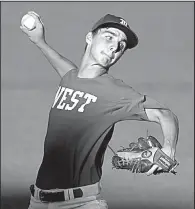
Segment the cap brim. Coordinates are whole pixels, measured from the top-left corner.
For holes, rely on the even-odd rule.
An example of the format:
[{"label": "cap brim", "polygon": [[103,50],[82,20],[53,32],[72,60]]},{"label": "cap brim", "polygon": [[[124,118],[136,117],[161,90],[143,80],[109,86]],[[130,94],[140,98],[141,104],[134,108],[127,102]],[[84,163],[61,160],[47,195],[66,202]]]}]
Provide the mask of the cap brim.
[{"label": "cap brim", "polygon": [[116,28],[124,32],[127,37],[127,48],[130,49],[135,47],[136,45],[137,47],[138,42],[138,38],[136,34],[130,29],[125,26],[122,25],[118,23],[108,22],[106,23],[105,23],[101,25],[100,25],[97,27],[92,29],[94,30],[98,28],[106,27],[107,26]]}]

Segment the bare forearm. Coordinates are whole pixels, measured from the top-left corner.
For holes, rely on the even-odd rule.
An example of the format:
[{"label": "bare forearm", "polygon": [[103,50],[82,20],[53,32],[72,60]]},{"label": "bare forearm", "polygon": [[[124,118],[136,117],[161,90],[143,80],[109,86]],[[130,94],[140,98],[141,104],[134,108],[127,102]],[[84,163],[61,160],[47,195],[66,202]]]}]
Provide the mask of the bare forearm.
[{"label": "bare forearm", "polygon": [[163,134],[164,142],[163,147],[169,150],[170,156],[174,156],[174,155],[176,151],[176,147],[178,139],[179,129],[179,125],[178,120],[176,116],[171,110],[165,109],[145,109],[149,120],[152,122],[154,122],[158,123],[161,127]]},{"label": "bare forearm", "polygon": [[170,147],[173,153],[175,153],[176,149],[177,142],[178,140],[179,128],[179,124],[177,116],[172,113],[173,112],[166,110],[168,111],[162,111],[162,113],[160,117],[159,118],[159,122],[161,126],[164,137],[164,143],[163,147]]},{"label": "bare forearm", "polygon": [[45,42],[43,41],[38,44],[36,44],[38,47],[42,52],[52,66],[62,78],[65,74],[65,73],[74,68],[77,68],[75,64],[74,64],[69,60],[64,57],[57,52]]}]

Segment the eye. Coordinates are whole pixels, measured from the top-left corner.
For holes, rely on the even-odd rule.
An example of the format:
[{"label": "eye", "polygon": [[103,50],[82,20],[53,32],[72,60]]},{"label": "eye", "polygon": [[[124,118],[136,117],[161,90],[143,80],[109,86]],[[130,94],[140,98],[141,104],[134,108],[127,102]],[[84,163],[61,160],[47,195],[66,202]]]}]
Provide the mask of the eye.
[{"label": "eye", "polygon": [[106,36],[107,41],[108,40],[112,40],[112,36]]}]

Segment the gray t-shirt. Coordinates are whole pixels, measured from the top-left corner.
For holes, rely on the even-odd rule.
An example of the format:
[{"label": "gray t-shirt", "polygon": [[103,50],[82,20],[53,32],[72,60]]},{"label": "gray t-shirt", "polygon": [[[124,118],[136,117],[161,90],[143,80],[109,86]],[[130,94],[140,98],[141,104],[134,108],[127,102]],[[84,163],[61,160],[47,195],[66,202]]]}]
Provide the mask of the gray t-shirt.
[{"label": "gray t-shirt", "polygon": [[39,188],[43,189],[64,188],[62,189],[77,187],[95,183],[100,180],[102,173],[102,165],[105,151],[113,133],[115,123],[126,120],[134,120],[147,121],[148,119],[144,108],[159,108],[166,109],[161,104],[145,95],[138,93],[131,87],[125,84],[122,80],[116,79],[107,74],[94,78],[77,78],[78,70],[71,70],[62,78],[53,103],[50,111],[47,132],[45,139],[43,160],[38,173],[36,184]]}]

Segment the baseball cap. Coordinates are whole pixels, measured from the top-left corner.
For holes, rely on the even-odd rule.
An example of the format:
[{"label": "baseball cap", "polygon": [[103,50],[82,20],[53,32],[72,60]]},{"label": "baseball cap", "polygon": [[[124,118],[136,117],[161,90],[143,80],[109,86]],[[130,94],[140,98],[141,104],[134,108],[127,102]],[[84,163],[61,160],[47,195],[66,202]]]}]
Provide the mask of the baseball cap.
[{"label": "baseball cap", "polygon": [[127,22],[121,17],[116,16],[114,15],[108,14],[106,15],[96,22],[92,28],[92,32],[93,31],[98,28],[105,27],[107,26],[116,28],[124,32],[127,37],[127,48],[129,48],[130,49],[135,47],[138,43],[138,38],[136,34],[131,30]]}]

